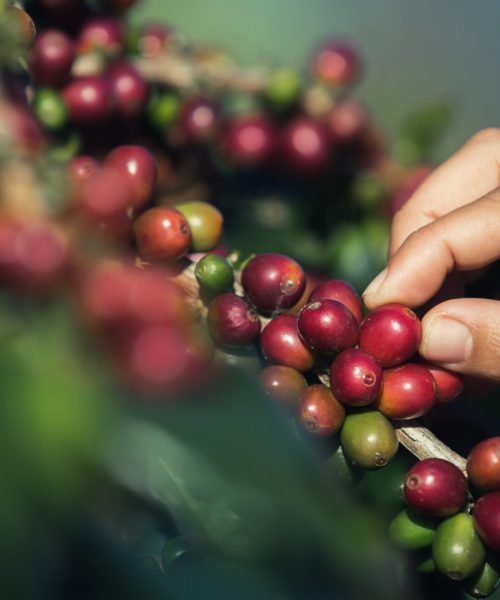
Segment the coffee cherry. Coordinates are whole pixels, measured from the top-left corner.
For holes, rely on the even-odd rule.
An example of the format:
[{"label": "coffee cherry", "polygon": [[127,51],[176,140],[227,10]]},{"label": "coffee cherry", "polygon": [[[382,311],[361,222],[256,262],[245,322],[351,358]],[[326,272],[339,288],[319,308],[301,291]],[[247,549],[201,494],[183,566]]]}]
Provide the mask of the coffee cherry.
[{"label": "coffee cherry", "polygon": [[284,128],[281,134],[281,141],[282,155],[286,165],[290,168],[301,173],[310,174],[317,172],[326,167],[329,160],[331,151],[329,139],[326,131],[323,125],[316,121],[308,117],[299,117],[287,124]]},{"label": "coffee cherry", "polygon": [[466,582],[465,589],[467,593],[475,598],[485,598],[493,594],[500,584],[500,570],[496,561],[487,558],[487,560],[477,574],[474,575],[471,580]]},{"label": "coffee cherry", "polygon": [[485,543],[493,549],[499,551],[500,549],[500,491],[495,491],[484,495],[478,499],[473,508],[473,515],[476,528],[479,534]]},{"label": "coffee cherry", "polygon": [[279,111],[285,110],[296,104],[299,99],[301,90],[301,79],[296,70],[289,68],[281,68],[273,73],[268,80],[264,91],[265,99],[272,109]]},{"label": "coffee cherry", "polygon": [[273,318],[265,328],[261,335],[261,347],[265,358],[271,362],[277,364],[291,367],[301,372],[305,372],[312,368],[315,358],[314,354],[311,349],[306,346],[299,335],[297,321],[297,317],[289,314],[282,314]]},{"label": "coffee cherry", "polygon": [[303,375],[296,370],[290,367],[279,365],[271,365],[261,370],[259,376],[260,382],[266,394],[285,407],[295,407],[300,395],[307,387],[307,383]]},{"label": "coffee cherry", "polygon": [[120,145],[113,149],[106,157],[104,162],[104,166],[120,175],[127,183],[130,187],[133,198],[132,205],[136,208],[144,206],[153,194],[156,181],[156,161],[153,154],[149,150],[142,146],[138,145]]},{"label": "coffee cherry", "polygon": [[436,387],[436,400],[438,404],[444,404],[450,402],[459,396],[462,392],[464,388],[464,379],[462,375],[448,370],[444,368],[422,360],[418,361],[429,370],[434,379]]},{"label": "coffee cherry", "polygon": [[354,464],[364,469],[376,469],[385,466],[394,456],[398,449],[398,440],[394,429],[390,422],[378,411],[365,410],[348,415],[342,428],[340,435],[342,447],[345,454]]},{"label": "coffee cherry", "polygon": [[195,252],[208,252],[214,249],[219,243],[222,235],[223,217],[219,210],[214,206],[206,202],[193,201],[179,204],[176,207],[186,218],[190,226],[192,234],[192,238],[191,249]]},{"label": "coffee cherry", "polygon": [[345,455],[340,444],[335,452],[327,458],[324,465],[327,472],[327,474],[332,474],[336,481],[339,481],[345,485],[352,486],[358,483],[363,478],[363,471],[353,465],[353,464]]},{"label": "coffee cherry", "polygon": [[299,314],[298,321],[299,332],[307,345],[320,354],[330,355],[355,346],[358,340],[358,324],[355,318],[347,307],[339,302],[331,300],[322,300],[310,303],[303,307]]},{"label": "coffee cherry", "polygon": [[149,94],[149,85],[141,74],[128,61],[118,61],[111,64],[107,69],[105,74],[110,85],[115,107],[118,114],[124,117],[133,117],[139,115],[143,110],[147,102]]},{"label": "coffee cherry", "polygon": [[285,310],[291,307],[299,301],[305,289],[306,281],[304,272],[298,263],[289,257],[280,254],[270,253],[263,253],[255,256],[246,264],[242,272],[241,279],[244,290],[259,310],[265,313],[273,313],[280,310]]},{"label": "coffee cherry", "polygon": [[97,169],[84,179],[76,187],[76,202],[79,213],[94,224],[115,219],[125,214],[128,207],[131,205],[132,199],[130,187],[124,179],[116,173],[106,168],[100,168],[97,164]]},{"label": "coffee cherry", "polygon": [[180,125],[183,132],[189,140],[196,142],[204,141],[213,136],[216,130],[218,122],[218,118],[216,106],[211,100],[204,98],[191,98],[186,102],[182,108],[180,116]]},{"label": "coffee cherry", "polygon": [[254,116],[247,116],[236,119],[228,125],[224,133],[224,138],[223,142],[225,151],[229,159],[240,165],[247,166],[256,166],[262,164],[270,155],[273,149],[274,143],[274,130],[272,124],[266,117]]},{"label": "coffee cherry", "polygon": [[68,108],[71,120],[80,125],[87,125],[102,121],[110,115],[112,108],[112,95],[110,85],[104,77],[92,75],[78,78],[69,83],[63,90],[63,98]]},{"label": "coffee cherry", "polygon": [[436,458],[422,460],[415,464],[405,477],[404,486],[404,496],[407,503],[412,507],[433,516],[444,517],[452,515],[460,511],[464,506],[467,496],[467,481],[460,469],[448,461]]},{"label": "coffee cherry", "polygon": [[71,182],[77,187],[84,181],[88,179],[96,173],[99,169],[99,164],[93,157],[86,155],[80,155],[71,160],[68,165],[68,176]]},{"label": "coffee cherry", "polygon": [[314,77],[321,82],[331,86],[344,86],[351,85],[358,78],[361,66],[359,55],[352,45],[344,41],[337,40],[333,40],[326,43],[319,48],[313,58],[311,68]]},{"label": "coffee cherry", "polygon": [[392,542],[400,548],[408,550],[414,550],[424,548],[431,545],[433,540],[437,524],[435,519],[417,512],[409,508],[398,513],[389,526],[389,537]]},{"label": "coffee cherry", "polygon": [[180,108],[180,100],[178,95],[170,91],[162,92],[156,91],[151,96],[146,109],[147,117],[152,126],[160,133],[164,133],[174,123]]},{"label": "coffee cherry", "polygon": [[337,301],[345,305],[352,313],[360,324],[363,318],[363,306],[360,298],[355,289],[348,283],[339,279],[333,279],[325,282],[315,287],[309,298],[309,302],[328,299]]},{"label": "coffee cherry", "polygon": [[492,491],[500,489],[500,437],[492,437],[481,442],[474,447],[470,453],[467,460],[467,474],[472,484],[481,491]]},{"label": "coffee cherry", "polygon": [[370,404],[376,400],[380,394],[382,383],[382,369],[375,359],[361,350],[352,348],[345,350],[338,355],[332,363],[330,379],[332,392],[342,403],[353,406],[362,406]]},{"label": "coffee cherry", "polygon": [[123,51],[125,36],[122,22],[118,18],[110,17],[89,19],[83,26],[79,34],[77,42],[77,53],[84,54],[97,51],[105,53],[108,56],[116,56]]},{"label": "coffee cherry", "polygon": [[215,341],[223,345],[230,346],[247,346],[255,341],[260,332],[261,326],[260,319],[255,311],[246,300],[232,293],[226,293],[218,296],[212,301],[210,305],[207,319],[210,332]]},{"label": "coffee cherry", "polygon": [[165,51],[174,36],[173,30],[169,27],[159,23],[146,23],[140,28],[138,44],[139,51],[143,56],[151,58],[157,56]]},{"label": "coffee cherry", "polygon": [[443,521],[438,527],[434,536],[432,552],[435,563],[439,571],[454,580],[462,580],[478,572],[481,568],[485,559],[485,549],[475,530],[472,517],[464,513],[460,513]]},{"label": "coffee cherry", "polygon": [[159,262],[175,260],[187,254],[191,241],[191,233],[188,222],[182,214],[174,208],[164,207],[157,207],[146,210],[134,223],[134,231],[138,252],[142,259],[149,262]]},{"label": "coffee cherry", "polygon": [[384,368],[396,366],[404,362],[417,352],[421,339],[421,325],[420,321],[412,310],[399,304],[388,304],[369,313],[361,323],[359,343],[360,348],[377,359]]},{"label": "coffee cherry", "polygon": [[418,573],[423,574],[434,574],[437,570],[436,565],[434,560],[432,556],[425,558],[417,565],[416,569]]},{"label": "coffee cherry", "polygon": [[10,29],[15,33],[23,47],[24,48],[30,48],[33,44],[36,38],[36,30],[35,23],[27,12],[18,6],[6,6],[3,16],[8,27]]},{"label": "coffee cherry", "polygon": [[346,145],[354,143],[361,135],[368,123],[368,115],[366,109],[357,101],[353,99],[344,99],[336,103],[326,118],[329,131],[333,138],[335,144],[340,145]]},{"label": "coffee cherry", "polygon": [[402,420],[416,418],[425,414],[433,407],[436,401],[436,392],[434,380],[429,370],[419,364],[407,363],[383,372],[382,392],[375,406],[388,418]]},{"label": "coffee cherry", "polygon": [[48,130],[56,131],[61,129],[67,124],[68,118],[68,110],[63,100],[56,90],[49,88],[38,88],[35,92],[32,106],[34,113],[41,124]]},{"label": "coffee cherry", "polygon": [[322,437],[334,435],[339,430],[343,423],[345,418],[345,410],[341,403],[336,399],[328,388],[321,384],[315,384],[310,386],[302,392],[298,402],[297,413],[298,422],[309,432],[314,435]]},{"label": "coffee cherry", "polygon": [[233,269],[226,259],[220,256],[211,254],[213,255],[207,255],[197,262],[195,269],[195,277],[202,291],[211,296],[213,296],[227,292],[232,289],[234,281]]},{"label": "coffee cherry", "polygon": [[30,74],[36,82],[42,85],[58,87],[65,83],[69,77],[74,58],[74,44],[70,37],[63,32],[55,29],[47,29],[39,34],[31,51],[29,59]]}]

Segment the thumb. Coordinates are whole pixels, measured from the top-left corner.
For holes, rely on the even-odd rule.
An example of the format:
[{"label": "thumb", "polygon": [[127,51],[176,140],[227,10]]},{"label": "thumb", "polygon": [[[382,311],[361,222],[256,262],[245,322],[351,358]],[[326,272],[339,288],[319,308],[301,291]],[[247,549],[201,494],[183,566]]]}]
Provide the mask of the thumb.
[{"label": "thumb", "polygon": [[423,332],[420,353],[426,359],[454,371],[469,375],[483,377],[500,382],[500,302],[491,300],[462,298],[444,302],[431,309],[424,317],[422,321]]}]

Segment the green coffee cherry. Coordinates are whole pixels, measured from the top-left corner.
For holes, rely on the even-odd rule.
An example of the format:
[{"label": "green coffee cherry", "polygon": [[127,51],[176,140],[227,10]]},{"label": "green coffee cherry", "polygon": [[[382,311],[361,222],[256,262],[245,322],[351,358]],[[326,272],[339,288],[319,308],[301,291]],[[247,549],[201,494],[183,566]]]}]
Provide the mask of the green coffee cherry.
[{"label": "green coffee cherry", "polygon": [[398,447],[398,442],[394,428],[386,417],[376,410],[367,410],[351,414],[347,417],[341,431],[340,437],[343,450],[347,457],[357,466],[364,469],[375,469],[385,466],[396,454]]},{"label": "green coffee cherry", "polygon": [[437,524],[436,520],[415,511],[410,508],[408,508],[398,513],[389,526],[389,538],[395,545],[403,549],[412,550],[424,548],[431,545],[433,540]]},{"label": "green coffee cherry", "polygon": [[488,559],[480,571],[464,586],[467,593],[476,598],[485,598],[491,595],[498,588],[500,581],[500,574],[497,561],[492,561]]},{"label": "green coffee cherry", "polygon": [[347,485],[354,485],[359,482],[363,475],[362,471],[354,466],[346,457],[340,445],[337,449],[325,462],[327,472],[332,474],[336,478]]},{"label": "green coffee cherry", "polygon": [[434,560],[431,555],[430,557],[424,559],[418,564],[417,568],[417,572],[423,574],[432,574],[436,572],[436,565]]},{"label": "green coffee cherry", "polygon": [[178,115],[181,103],[179,97],[175,94],[171,92],[157,92],[152,95],[147,107],[146,113],[149,121],[154,128],[160,131],[167,129],[172,125]]},{"label": "green coffee cherry", "polygon": [[215,296],[231,290],[234,282],[234,276],[232,268],[228,261],[222,257],[217,255],[207,255],[197,262],[195,269],[195,275],[201,290],[210,296]]},{"label": "green coffee cherry", "polygon": [[438,570],[454,580],[461,580],[473,575],[482,567],[485,559],[485,549],[474,527],[473,518],[469,515],[460,513],[443,521],[438,527],[433,540],[432,553]]},{"label": "green coffee cherry", "polygon": [[60,95],[56,90],[49,88],[39,88],[36,93],[33,102],[33,109],[37,118],[44,127],[51,131],[57,131],[61,129],[68,123],[69,115],[66,105]]},{"label": "green coffee cherry", "polygon": [[272,107],[278,110],[282,110],[287,108],[294,104],[299,98],[301,90],[301,81],[297,72],[290,68],[281,68],[271,75],[265,90],[265,95],[266,99]]}]

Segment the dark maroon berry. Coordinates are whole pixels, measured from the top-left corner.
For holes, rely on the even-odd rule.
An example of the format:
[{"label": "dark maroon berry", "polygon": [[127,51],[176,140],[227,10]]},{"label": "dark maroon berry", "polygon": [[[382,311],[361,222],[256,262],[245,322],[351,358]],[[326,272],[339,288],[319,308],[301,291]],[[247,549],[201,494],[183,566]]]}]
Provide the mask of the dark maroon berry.
[{"label": "dark maroon berry", "polygon": [[359,347],[377,359],[384,368],[396,366],[404,362],[416,353],[420,344],[422,332],[420,321],[412,310],[402,305],[393,303],[383,306],[369,313],[362,322],[360,326]]},{"label": "dark maroon berry", "polygon": [[464,506],[467,495],[467,481],[460,469],[450,462],[439,458],[433,458],[420,461],[407,473],[404,483],[404,496],[406,501],[411,507],[431,515],[441,517],[450,516],[460,511]]},{"label": "dark maroon berry", "polygon": [[486,544],[496,551],[500,551],[500,491],[495,491],[484,495],[478,499],[473,508],[473,517],[477,532]]},{"label": "dark maroon berry", "polygon": [[305,372],[312,368],[315,358],[314,354],[311,349],[306,346],[300,337],[297,324],[298,320],[296,316],[288,314],[282,314],[273,318],[265,328],[261,335],[261,345],[262,351],[266,359],[273,363],[291,367],[301,372]]},{"label": "dark maroon berry", "polygon": [[327,387],[321,384],[315,384],[310,386],[301,394],[298,404],[298,421],[307,431],[317,436],[330,436],[335,434],[341,427],[345,419],[345,410],[343,406],[335,397]]},{"label": "dark maroon berry", "polygon": [[352,348],[343,351],[334,360],[331,367],[331,389],[336,397],[345,404],[353,406],[362,406],[370,404],[378,398],[381,390],[382,382],[382,370],[376,359],[359,349]]},{"label": "dark maroon berry", "polygon": [[243,270],[241,279],[244,290],[259,310],[266,313],[273,313],[280,310],[285,310],[295,305],[300,299],[304,291],[306,282],[304,271],[296,261],[284,255],[272,253],[264,253],[253,257],[246,265]]},{"label": "dark maroon berry", "polygon": [[318,49],[313,58],[311,70],[314,76],[322,83],[332,86],[346,86],[351,84],[358,78],[361,65],[358,53],[354,47],[346,41],[332,40],[324,44]]},{"label": "dark maroon berry", "polygon": [[448,370],[444,368],[425,361],[421,361],[421,364],[425,366],[431,373],[436,384],[437,404],[444,404],[450,402],[458,397],[462,392],[464,388],[464,379],[462,375]]},{"label": "dark maroon berry", "polygon": [[134,231],[138,252],[142,259],[149,262],[161,262],[175,260],[187,254],[191,241],[191,230],[185,217],[176,209],[169,207],[156,207],[147,210],[137,219],[134,225]]},{"label": "dark maroon berry", "polygon": [[136,208],[144,206],[153,194],[156,182],[156,161],[154,155],[145,147],[138,145],[122,145],[118,146],[107,155],[104,162],[104,166],[117,173],[127,182],[130,187],[133,198],[132,205]]},{"label": "dark maroon berry", "polygon": [[261,326],[260,320],[256,312],[245,299],[232,293],[226,293],[218,296],[211,302],[208,314],[208,324],[210,332],[215,341],[223,345],[230,346],[247,346],[255,341],[260,332]]},{"label": "dark maroon berry", "polygon": [[412,363],[407,363],[383,372],[382,392],[377,402],[377,409],[388,418],[402,420],[416,418],[425,414],[433,407],[436,401],[436,389],[434,380],[429,370],[421,365]]},{"label": "dark maroon berry", "polygon": [[329,138],[326,130],[322,124],[308,117],[299,117],[286,125],[281,134],[281,146],[283,158],[287,166],[302,173],[314,173],[324,168],[327,164],[331,155],[331,150]]},{"label": "dark maroon berry", "polygon": [[69,77],[74,58],[74,45],[70,37],[61,31],[53,29],[48,29],[39,34],[31,51],[29,62],[30,72],[34,80],[38,83],[44,85],[58,87],[66,82]]},{"label": "dark maroon berry", "polygon": [[123,49],[125,40],[124,27],[120,19],[112,17],[89,19],[83,26],[80,32],[77,42],[77,50],[79,54],[85,54],[96,51],[100,51],[105,53],[109,56],[115,56],[121,53]]},{"label": "dark maroon berry", "polygon": [[322,300],[310,303],[303,307],[299,314],[298,321],[299,331],[303,339],[312,349],[321,354],[331,355],[355,346],[358,340],[358,324],[352,313],[345,305],[333,300]]},{"label": "dark maroon berry", "polygon": [[273,149],[274,143],[274,130],[272,125],[268,119],[264,117],[254,116],[242,117],[229,124],[224,134],[224,145],[226,153],[230,160],[245,166],[254,166],[262,164],[270,155]]},{"label": "dark maroon berry", "polygon": [[492,437],[481,442],[474,447],[470,453],[467,460],[467,472],[470,480],[475,487],[482,491],[492,491],[500,489],[500,437]]},{"label": "dark maroon berry", "polygon": [[216,129],[218,118],[216,106],[211,100],[204,98],[199,97],[189,99],[184,105],[181,112],[180,119],[181,129],[188,138],[193,141],[202,141],[214,135]]},{"label": "dark maroon berry", "polygon": [[116,111],[122,116],[127,117],[133,117],[139,115],[144,108],[148,99],[149,93],[149,86],[144,78],[133,65],[125,61],[120,61],[112,64],[106,71],[106,76],[110,84]]},{"label": "dark maroon berry", "polygon": [[309,298],[309,302],[328,299],[337,301],[347,306],[359,323],[363,320],[363,307],[361,299],[355,289],[348,283],[339,279],[333,279],[320,284],[314,289]]},{"label": "dark maroon berry", "polygon": [[92,75],[78,78],[69,83],[63,90],[63,98],[67,106],[71,120],[80,125],[87,125],[102,121],[108,117],[111,112],[113,104],[111,89],[109,84],[104,77]]},{"label": "dark maroon berry", "polygon": [[267,395],[286,407],[294,407],[296,404],[300,395],[307,387],[307,383],[303,375],[295,369],[286,366],[278,365],[272,365],[260,370],[259,379],[262,386]]}]

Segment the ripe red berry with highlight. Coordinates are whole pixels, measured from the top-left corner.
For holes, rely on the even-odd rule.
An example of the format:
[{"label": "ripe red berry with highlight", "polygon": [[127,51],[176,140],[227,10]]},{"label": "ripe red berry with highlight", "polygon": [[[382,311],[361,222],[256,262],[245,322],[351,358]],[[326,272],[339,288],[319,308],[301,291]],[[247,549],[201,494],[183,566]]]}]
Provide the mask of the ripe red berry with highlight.
[{"label": "ripe red berry with highlight", "polygon": [[500,491],[495,491],[484,495],[479,498],[474,505],[472,513],[476,529],[483,540],[489,547],[500,552]]},{"label": "ripe red berry with highlight", "polygon": [[95,75],[76,78],[64,87],[62,94],[72,121],[80,125],[90,125],[104,120],[110,115],[113,104],[111,89],[109,83],[104,77]]},{"label": "ripe red berry with highlight", "polygon": [[351,144],[358,140],[368,124],[368,114],[366,109],[359,102],[354,99],[349,98],[341,100],[333,106],[326,118],[327,126],[335,144],[346,145]]},{"label": "ripe red berry with highlight", "polygon": [[130,187],[132,196],[132,206],[136,208],[144,206],[148,201],[154,192],[156,181],[156,161],[153,154],[145,147],[138,145],[120,145],[113,149],[106,157],[104,162],[104,166],[120,175],[127,183]]},{"label": "ripe red berry with highlight", "polygon": [[331,40],[322,45],[316,52],[313,58],[311,68],[314,77],[321,82],[330,86],[347,86],[352,84],[358,79],[361,68],[361,63],[359,55],[353,45],[345,41],[337,40]]},{"label": "ripe red berry with highlight", "polygon": [[416,418],[425,414],[436,404],[436,392],[435,383],[430,371],[421,365],[412,363],[408,363],[383,371],[382,391],[376,405],[379,411],[390,419],[398,419],[402,420]]},{"label": "ripe red berry with highlight", "polygon": [[65,83],[69,77],[74,58],[74,45],[72,39],[65,33],[56,29],[47,29],[40,33],[37,37],[29,57],[29,62],[30,74],[37,83],[49,86],[58,87]]},{"label": "ripe red berry with highlight", "polygon": [[106,76],[109,81],[116,111],[123,117],[133,117],[139,115],[144,108],[148,99],[149,93],[149,86],[144,78],[131,63],[124,61],[117,61],[110,65],[106,71]]},{"label": "ripe red berry with highlight", "polygon": [[467,472],[470,480],[475,487],[482,491],[492,491],[500,489],[500,437],[497,436],[484,440],[475,446],[470,453],[467,460]]},{"label": "ripe red berry with highlight", "polygon": [[215,133],[218,122],[218,115],[216,106],[212,101],[206,98],[196,97],[186,101],[181,111],[180,118],[180,125],[182,130],[189,140],[197,142],[205,140],[210,137]]},{"label": "ripe red berry with highlight", "polygon": [[141,258],[148,262],[163,262],[175,260],[187,254],[191,241],[191,231],[185,217],[176,209],[168,207],[156,207],[147,210],[137,219],[134,225],[134,232],[138,252]]},{"label": "ripe red berry with highlight", "polygon": [[320,300],[335,300],[345,305],[351,312],[359,323],[363,320],[363,307],[362,302],[358,294],[352,285],[340,279],[333,279],[322,283],[315,287],[310,296],[308,302],[314,302]]},{"label": "ripe red berry with highlight", "polygon": [[272,153],[275,142],[275,134],[274,129],[271,123],[266,117],[256,116],[248,116],[238,118],[229,124],[224,133],[224,145],[226,153],[229,159],[243,166],[254,166],[262,164]]},{"label": "ripe red berry with highlight", "polygon": [[90,19],[85,23],[80,31],[77,42],[77,53],[84,54],[96,51],[100,51],[105,53],[109,56],[115,56],[121,53],[123,50],[125,38],[124,27],[120,19],[113,17],[105,17],[101,18]]},{"label": "ripe red berry with highlight", "polygon": [[316,173],[326,167],[331,156],[331,152],[330,139],[324,126],[320,123],[309,117],[298,117],[287,124],[281,132],[281,147],[283,159],[286,166],[301,173],[310,174]]},{"label": "ripe red berry with highlight", "polygon": [[464,506],[467,496],[467,481],[460,469],[450,462],[440,458],[432,458],[420,461],[409,471],[405,478],[404,485],[404,496],[407,503],[412,507],[433,516],[442,517],[450,516],[460,511]]},{"label": "ripe red berry with highlight", "polygon": [[261,325],[259,317],[254,309],[244,298],[240,297],[233,293],[223,293],[214,298],[210,305],[207,318],[209,330],[214,340],[220,344],[227,346],[246,346],[254,342],[260,333]]},{"label": "ripe red berry with highlight", "polygon": [[291,367],[301,372],[305,372],[312,368],[315,358],[313,351],[304,344],[299,334],[298,327],[298,320],[296,316],[288,314],[283,314],[274,317],[264,329],[261,334],[261,347],[264,357],[271,362],[277,364]]},{"label": "ripe red berry with highlight", "polygon": [[345,410],[343,406],[335,397],[327,387],[321,384],[313,384],[303,391],[299,398],[297,411],[299,424],[303,426],[307,431],[316,436],[326,437],[334,435],[341,427],[345,419]]},{"label": "ripe red berry with highlight", "polygon": [[343,351],[334,360],[331,367],[331,388],[334,395],[343,403],[352,406],[364,406],[372,403],[379,397],[383,380],[382,370],[378,362],[372,357],[359,349],[352,348]]},{"label": "ripe red berry with highlight", "polygon": [[299,301],[304,291],[306,283],[305,273],[299,264],[291,258],[284,255],[272,253],[263,253],[255,256],[244,267],[241,278],[242,285],[246,293],[258,309],[265,313],[272,313],[290,308]]},{"label": "ripe red berry with highlight", "polygon": [[320,354],[330,355],[355,346],[358,340],[358,323],[350,311],[345,305],[333,300],[321,300],[310,303],[303,307],[299,314],[298,321],[299,332],[307,345]]},{"label": "ripe red berry with highlight", "polygon": [[394,303],[385,305],[369,313],[361,323],[360,328],[359,347],[377,359],[384,368],[393,367],[403,363],[415,354],[419,347],[422,333],[421,322],[412,310],[402,305]]}]

